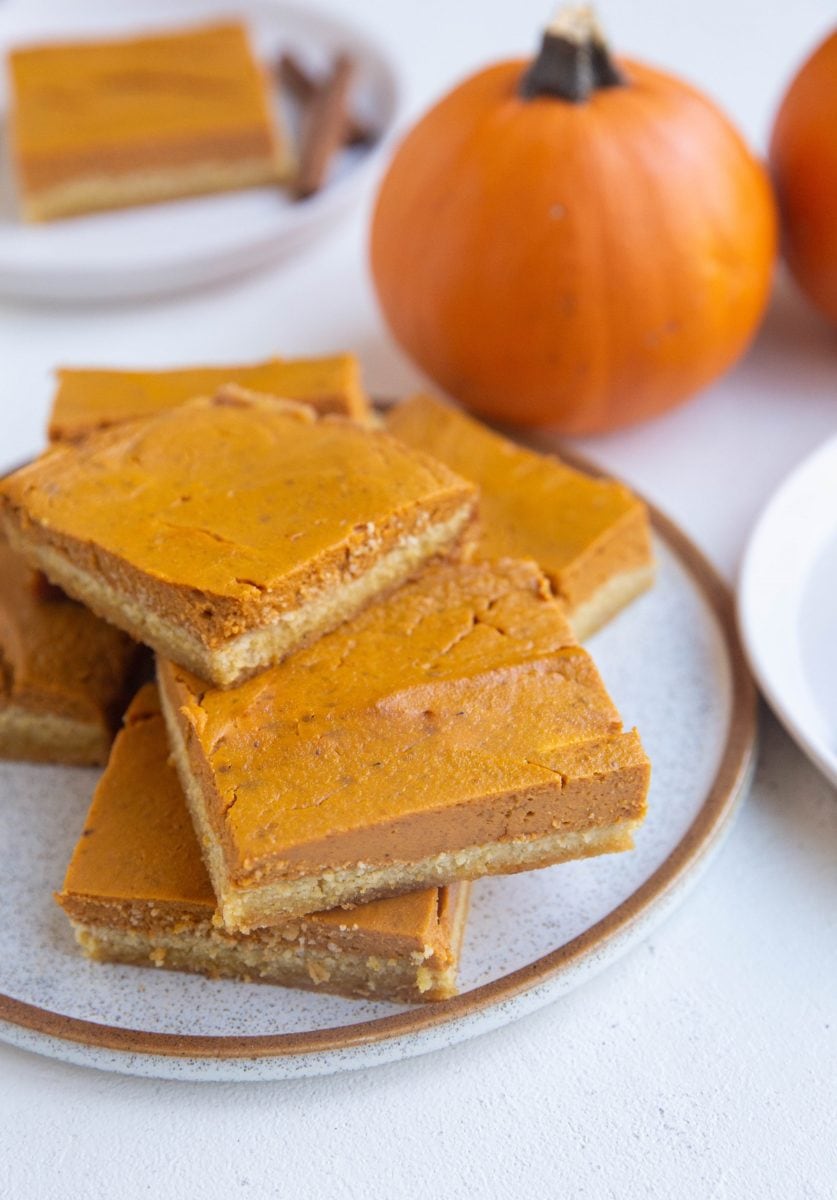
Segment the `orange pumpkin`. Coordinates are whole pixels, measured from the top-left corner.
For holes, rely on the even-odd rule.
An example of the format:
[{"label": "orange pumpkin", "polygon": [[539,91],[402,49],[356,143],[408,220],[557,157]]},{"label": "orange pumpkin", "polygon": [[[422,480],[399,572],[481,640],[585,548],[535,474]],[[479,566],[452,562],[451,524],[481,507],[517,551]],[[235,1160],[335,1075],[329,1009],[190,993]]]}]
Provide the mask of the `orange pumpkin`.
[{"label": "orange pumpkin", "polygon": [[534,65],[512,60],[481,71],[447,94],[411,131],[396,152],[379,192],[371,229],[371,270],[381,307],[399,343],[438,384],[476,412],[501,421],[556,427],[566,432],[600,432],[639,421],[674,406],[729,368],[752,338],[766,304],[775,254],[776,220],[769,180],[734,128],[707,98],[677,79],[635,62],[614,63],[585,9],[554,21]]},{"label": "orange pumpkin", "polygon": [[810,57],[794,79],[783,101],[776,120],[771,141],[770,157],[781,208],[785,257],[796,280],[813,303],[832,321],[837,323],[837,35],[836,31]]}]

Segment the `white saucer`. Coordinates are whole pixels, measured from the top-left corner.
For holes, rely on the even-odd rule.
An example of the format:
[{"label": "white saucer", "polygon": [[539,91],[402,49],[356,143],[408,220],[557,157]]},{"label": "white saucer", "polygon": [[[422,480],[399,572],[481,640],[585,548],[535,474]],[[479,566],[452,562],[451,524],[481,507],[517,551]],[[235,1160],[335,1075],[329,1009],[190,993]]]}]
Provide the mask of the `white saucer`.
[{"label": "white saucer", "polygon": [[756,525],[745,553],[738,590],[738,614],[743,643],[755,676],[768,702],[799,746],[837,787],[837,556],[837,436],[797,467],[774,495]]},{"label": "white saucer", "polygon": [[[396,72],[389,58],[363,33],[344,22],[305,7],[251,0],[234,10],[246,23],[261,61],[276,62],[282,49],[289,48],[312,69],[322,68],[338,49],[351,52],[359,68],[354,95],[355,110],[380,135],[373,144],[343,150],[334,163],[329,183],[317,196],[294,202],[282,188],[264,187],[31,225],[24,224],[17,212],[7,138],[8,88],[0,89],[0,293],[26,299],[70,301],[120,300],[153,296],[210,284],[268,263],[313,238],[354,203],[382,158],[396,118],[400,98]],[[145,0],[141,6],[105,0],[89,0],[83,5],[19,5],[0,11],[0,59],[13,46],[43,40],[108,36],[199,23],[230,15],[231,5],[220,0]]]}]

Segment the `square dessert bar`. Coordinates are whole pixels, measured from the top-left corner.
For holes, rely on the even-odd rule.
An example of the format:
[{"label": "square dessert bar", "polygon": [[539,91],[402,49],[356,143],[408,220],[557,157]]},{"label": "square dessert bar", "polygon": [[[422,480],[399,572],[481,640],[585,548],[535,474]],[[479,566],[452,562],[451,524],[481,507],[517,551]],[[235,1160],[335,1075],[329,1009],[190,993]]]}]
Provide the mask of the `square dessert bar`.
[{"label": "square dessert bar", "polygon": [[266,76],[256,62],[243,24],[227,22],[112,40],[37,45],[13,50],[9,57],[12,100],[11,139],[23,213],[28,220],[39,221],[96,210],[154,202],[192,194],[242,188],[287,178],[294,167],[287,140],[277,131],[268,96]]},{"label": "square dessert bar", "polygon": [[362,422],[369,420],[369,402],[362,388],[358,360],[349,353],[314,359],[270,359],[256,364],[148,370],[62,368],[57,371],[57,384],[49,424],[49,436],[52,441],[76,441],[92,432],[131,420],[147,417],[200,396],[214,395],[224,384],[236,384],[249,389],[309,404],[322,414],[341,414]]},{"label": "square dessert bar", "polygon": [[457,962],[467,911],[468,885],[426,890],[362,906],[349,913],[342,910],[303,918],[278,928],[244,935],[226,932],[214,923],[215,901],[170,754],[154,685],[147,685],[132,703],[95,796],[57,901],[69,917],[82,950],[93,959],[174,969],[403,1002],[444,999],[454,994]]},{"label": "square dessert bar", "polygon": [[434,460],[385,434],[336,416],[319,417],[307,406],[228,388],[213,399],[196,400],[149,418],[95,433],[78,443],[59,444],[0,483],[0,513],[11,543],[52,580],[108,621],[219,686],[228,686],[263,669],[350,616],[379,595],[399,585],[434,556],[453,551],[474,524],[477,490]]},{"label": "square dessert bar", "polygon": [[126,635],[106,624],[56,589],[44,588],[38,577],[19,556],[0,540],[0,758],[85,765],[104,763],[127,697],[126,692],[138,650]]},{"label": "square dessert bar", "polygon": [[211,689],[187,671],[158,658],[158,679],[170,743],[226,927],[241,930],[277,924],[297,914],[370,900],[378,896],[492,874],[513,872],[632,847],[632,832],[644,817],[650,767],[636,732],[626,733],[588,654],[579,645],[534,563],[507,560],[492,563],[439,565],[283,663],[229,692]]},{"label": "square dessert bar", "polygon": [[479,555],[490,558],[506,555],[534,558],[546,575],[581,641],[587,638],[653,582],[654,568],[648,513],[643,503],[619,482],[593,478],[567,466],[558,459],[520,447],[447,404],[427,396],[419,396],[392,408],[385,417],[388,430],[408,444],[426,451],[481,487]]}]

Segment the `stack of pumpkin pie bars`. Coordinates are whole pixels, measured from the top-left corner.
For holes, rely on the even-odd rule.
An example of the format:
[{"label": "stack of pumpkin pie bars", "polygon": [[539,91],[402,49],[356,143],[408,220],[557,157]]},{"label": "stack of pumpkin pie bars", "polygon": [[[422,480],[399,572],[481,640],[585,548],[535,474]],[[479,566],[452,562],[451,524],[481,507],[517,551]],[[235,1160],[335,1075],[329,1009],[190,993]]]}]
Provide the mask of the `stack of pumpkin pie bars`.
[{"label": "stack of pumpkin pie bars", "polygon": [[649,766],[636,731],[626,732],[590,657],[578,643],[652,582],[648,513],[628,489],[518,447],[441,401],[418,396],[377,417],[363,393],[354,359],[343,357],[157,372],[59,371],[46,452],[0,482],[0,754],[8,758],[105,765],[58,899],[89,957],[410,1002],[452,996],[471,880],[627,849],[645,812]]}]

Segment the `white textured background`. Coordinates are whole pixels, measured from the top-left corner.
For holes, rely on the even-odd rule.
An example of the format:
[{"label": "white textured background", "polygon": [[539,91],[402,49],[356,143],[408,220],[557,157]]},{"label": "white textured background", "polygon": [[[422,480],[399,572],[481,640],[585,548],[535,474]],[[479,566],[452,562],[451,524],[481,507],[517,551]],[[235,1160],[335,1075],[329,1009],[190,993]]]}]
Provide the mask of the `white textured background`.
[{"label": "white textured background", "polygon": [[[686,905],[645,945],[576,993],[513,1026],[443,1053],[367,1072],[279,1085],[181,1085],[103,1075],[0,1047],[0,1197],[226,1197],[496,1196],[790,1200],[837,1197],[837,929],[837,798],[768,719],[754,792],[725,848]],[[272,272],[197,298],[111,309],[0,308],[2,456],[6,461],[37,446],[48,396],[48,371],[57,361],[158,363],[357,347],[373,389],[392,393],[414,384],[418,377],[386,340],[364,275],[364,210],[304,256]],[[781,281],[763,333],[746,363],[688,407],[645,428],[581,444],[668,509],[732,580],[749,528],[773,487],[795,462],[837,428],[837,340]],[[829,0],[798,0],[791,6],[744,0],[612,0],[599,6],[616,47],[687,75],[722,103],[756,144],[763,147],[778,97],[795,64],[835,20]],[[370,24],[403,64],[412,109],[417,110],[453,80],[484,61],[531,48],[549,5],[529,0],[334,1],[334,7]],[[1,24],[24,0],[2,0]]]}]

